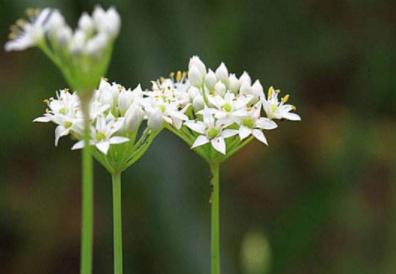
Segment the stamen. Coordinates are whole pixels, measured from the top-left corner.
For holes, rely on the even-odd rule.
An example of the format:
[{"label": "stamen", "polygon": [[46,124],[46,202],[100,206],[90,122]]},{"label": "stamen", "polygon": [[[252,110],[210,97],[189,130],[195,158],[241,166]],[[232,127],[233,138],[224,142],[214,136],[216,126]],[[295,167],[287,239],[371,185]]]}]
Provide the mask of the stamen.
[{"label": "stamen", "polygon": [[170,78],[174,78],[175,74],[176,73],[172,72],[169,74]]},{"label": "stamen", "polygon": [[271,86],[269,89],[268,94],[268,98],[271,99],[274,91],[274,88]]},{"label": "stamen", "polygon": [[176,75],[176,82],[180,82],[181,78],[182,78],[182,74],[181,71],[178,71]]},{"label": "stamen", "polygon": [[27,22],[23,19],[18,19],[16,22],[16,24],[18,27],[23,28],[26,24]]},{"label": "stamen", "polygon": [[286,103],[289,99],[289,95],[284,96],[281,100],[283,102],[281,103]]}]

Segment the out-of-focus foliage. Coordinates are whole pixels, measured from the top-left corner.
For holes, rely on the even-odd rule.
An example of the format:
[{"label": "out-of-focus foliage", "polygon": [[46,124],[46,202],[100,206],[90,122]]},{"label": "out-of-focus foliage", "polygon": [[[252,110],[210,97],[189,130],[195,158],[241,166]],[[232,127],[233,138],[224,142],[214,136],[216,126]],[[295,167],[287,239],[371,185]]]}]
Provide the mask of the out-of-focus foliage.
[{"label": "out-of-focus foliage", "polygon": [[[265,147],[255,141],[222,167],[221,194],[221,225],[222,265],[224,273],[323,274],[341,274],[396,273],[396,153],[396,95],[395,2],[383,0],[267,1],[194,1],[158,0],[134,1],[118,0],[111,2],[120,12],[123,23],[108,75],[109,79],[133,88],[139,82],[147,89],[151,80],[179,69],[186,69],[189,57],[196,53],[212,68],[224,61],[230,70],[239,73],[246,69],[254,78],[259,78],[264,86],[274,85],[291,95],[303,119],[301,123],[288,123],[267,135],[271,146]],[[66,87],[61,75],[39,51],[35,49],[19,53],[0,53],[0,273],[15,274],[77,273],[79,268],[80,210],[80,153],[70,151],[71,142],[64,138],[58,148],[53,147],[53,129],[50,125],[33,124],[31,120],[41,114],[45,106],[41,100],[54,95],[55,90]],[[165,131],[156,141],[144,158],[124,174],[123,199],[125,273],[209,273],[209,227],[210,220],[208,170],[204,163],[181,141]],[[112,273],[112,212],[110,176],[97,164],[95,176],[95,273]],[[59,0],[0,0],[0,45],[5,43],[9,25],[23,15],[25,8],[51,6],[62,10],[70,22],[75,22],[82,11],[92,11],[95,1]],[[249,247],[263,253],[263,258],[246,259]],[[102,4],[107,7],[111,1],[102,0]],[[255,268],[261,264],[263,268],[261,273]]]}]

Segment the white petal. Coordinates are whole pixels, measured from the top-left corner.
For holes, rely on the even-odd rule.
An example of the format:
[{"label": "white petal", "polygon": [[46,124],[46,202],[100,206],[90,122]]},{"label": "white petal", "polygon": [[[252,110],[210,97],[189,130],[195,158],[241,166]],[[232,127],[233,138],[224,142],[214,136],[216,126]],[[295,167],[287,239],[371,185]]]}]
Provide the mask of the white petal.
[{"label": "white petal", "polygon": [[268,145],[268,143],[262,131],[257,129],[254,129],[252,133],[255,137],[257,139],[267,145]]},{"label": "white petal", "polygon": [[111,138],[110,137],[109,143],[112,144],[119,144],[124,143],[130,141],[130,139],[129,138],[116,136]]},{"label": "white petal", "polygon": [[277,124],[273,121],[268,119],[269,118],[264,118],[262,117],[257,120],[256,124],[258,128],[269,130],[277,128]]},{"label": "white petal", "polygon": [[294,113],[286,113],[283,115],[285,119],[293,121],[300,121],[301,119],[302,118],[298,115]]},{"label": "white petal", "polygon": [[39,117],[35,119],[34,118],[33,122],[49,122],[52,120],[48,117]]},{"label": "white petal", "polygon": [[223,154],[226,154],[226,147],[225,142],[223,137],[218,137],[211,140],[211,142],[212,146],[219,152]]},{"label": "white petal", "polygon": [[58,126],[55,130],[55,146],[57,146],[60,138],[64,136],[68,135],[70,130],[65,128],[66,127],[60,126]]},{"label": "white petal", "polygon": [[82,149],[85,145],[84,140],[82,140],[78,142],[73,145],[72,150]]},{"label": "white petal", "polygon": [[192,130],[201,134],[205,134],[205,124],[199,121],[186,121],[185,124],[188,127]]},{"label": "white petal", "polygon": [[110,142],[108,141],[102,141],[104,142],[97,143],[96,146],[98,150],[105,154],[107,154],[108,151],[110,147]]},{"label": "white petal", "polygon": [[206,136],[200,135],[195,141],[191,148],[192,149],[196,147],[201,146],[209,142],[209,140]]},{"label": "white petal", "polygon": [[221,133],[222,137],[227,138],[237,135],[239,131],[238,130],[230,129],[225,129],[227,130],[223,130],[222,135]]},{"label": "white petal", "polygon": [[241,140],[245,139],[247,137],[252,133],[252,129],[249,128],[245,126],[241,125],[239,131],[239,136]]}]

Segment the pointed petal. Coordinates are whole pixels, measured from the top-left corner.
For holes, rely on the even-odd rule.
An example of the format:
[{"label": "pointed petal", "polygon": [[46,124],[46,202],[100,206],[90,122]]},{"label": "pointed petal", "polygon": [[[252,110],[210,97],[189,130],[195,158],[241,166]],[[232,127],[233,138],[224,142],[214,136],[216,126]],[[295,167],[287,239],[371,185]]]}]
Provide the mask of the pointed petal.
[{"label": "pointed petal", "polygon": [[238,130],[230,129],[225,129],[227,130],[223,130],[222,134],[221,134],[223,138],[227,138],[237,135],[239,131]]},{"label": "pointed petal", "polygon": [[34,118],[33,122],[46,122],[44,123],[49,122],[52,120],[48,117],[39,117],[35,119]]},{"label": "pointed petal", "polygon": [[119,144],[127,142],[131,141],[130,140],[129,138],[116,136],[111,138],[110,137],[109,143],[112,144]]},{"label": "pointed petal", "polygon": [[194,121],[190,120],[185,122],[185,125],[192,130],[201,134],[205,134],[205,124],[199,121]]},{"label": "pointed petal", "polygon": [[110,142],[108,141],[102,141],[104,142],[97,143],[96,146],[98,150],[105,154],[107,154],[108,151],[110,147]]},{"label": "pointed petal", "polygon": [[191,148],[192,149],[196,147],[201,146],[209,142],[209,140],[206,136],[200,135],[195,141]]},{"label": "pointed petal", "polygon": [[265,136],[261,130],[255,129],[252,133],[254,137],[258,140],[262,142],[268,146],[268,143],[265,137]]},{"label": "pointed petal", "polygon": [[81,149],[84,147],[84,141],[82,140],[74,144],[72,148],[70,149],[74,150]]},{"label": "pointed petal", "polygon": [[241,125],[239,131],[239,136],[241,140],[245,139],[247,137],[251,134],[252,134],[252,129],[249,128],[245,126]]},{"label": "pointed petal", "polygon": [[283,115],[285,119],[293,121],[300,121],[301,119],[302,118],[298,115],[294,113],[286,113]]},{"label": "pointed petal", "polygon": [[226,147],[225,142],[223,137],[218,137],[211,140],[211,142],[212,146],[219,152],[223,154],[226,154]]},{"label": "pointed petal", "polygon": [[257,120],[256,124],[258,128],[269,130],[277,128],[277,124],[273,121],[268,119],[269,118],[264,118],[262,117]]}]

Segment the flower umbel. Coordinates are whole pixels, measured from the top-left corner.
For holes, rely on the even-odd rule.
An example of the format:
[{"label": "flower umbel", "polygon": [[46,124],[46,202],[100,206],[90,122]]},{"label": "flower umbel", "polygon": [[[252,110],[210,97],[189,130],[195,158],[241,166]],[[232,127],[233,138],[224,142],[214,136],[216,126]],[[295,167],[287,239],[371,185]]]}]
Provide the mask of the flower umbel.
[{"label": "flower umbel", "polygon": [[[90,145],[95,147],[97,150],[91,150],[95,158],[107,169],[111,172],[121,172],[138,160],[148,148],[155,137],[159,132],[148,127],[144,130],[139,139],[137,141],[138,133],[143,121],[147,118],[146,110],[143,105],[148,105],[147,101],[151,99],[147,98],[139,85],[134,90],[128,89],[116,83],[110,83],[105,80],[102,80],[98,89],[94,91],[93,99],[90,105]],[[57,93],[56,98],[51,98],[46,101],[48,108],[44,116],[34,120],[34,122],[54,122],[57,126],[55,132],[55,144],[57,145],[60,137],[69,135],[78,141],[71,149],[80,149],[84,147],[84,143],[83,136],[84,118],[79,98],[75,93],[71,93],[67,90],[62,90]]]},{"label": "flower umbel", "polygon": [[10,41],[5,44],[5,51],[13,51],[24,50],[30,47],[37,46],[55,63],[62,72],[68,83],[72,88],[77,90],[85,96],[84,92],[91,92],[98,84],[101,77],[105,74],[110,59],[114,41],[118,35],[121,23],[120,18],[117,12],[114,8],[109,8],[106,12],[102,7],[97,6],[90,17],[87,13],[82,14],[78,23],[77,29],[73,31],[67,24],[63,16],[58,10],[47,8],[42,10],[36,9],[30,9],[27,11],[30,21],[18,20],[15,26],[11,27]]},{"label": "flower umbel", "polygon": [[172,73],[168,79],[162,78],[154,83],[152,91],[148,93],[151,101],[148,101],[154,109],[160,109],[163,116],[164,126],[180,137],[193,149],[209,163],[221,163],[248,143],[255,138],[268,146],[268,143],[263,131],[278,128],[273,119],[301,120],[298,115],[290,112],[295,107],[285,104],[290,96],[286,96],[278,103],[277,94],[271,87],[267,100],[264,93],[262,85],[258,80],[253,83],[248,73],[244,72],[239,78],[234,74],[228,72],[228,67],[223,63],[215,70],[207,69],[206,65],[195,55],[190,60],[188,73]]}]

